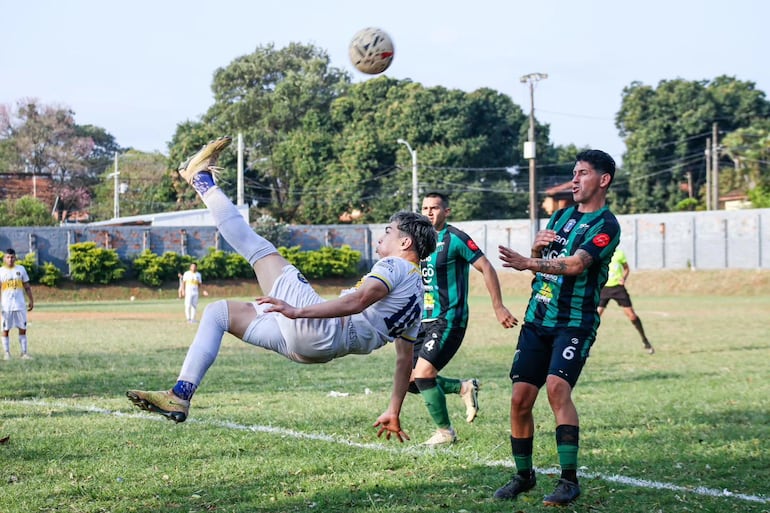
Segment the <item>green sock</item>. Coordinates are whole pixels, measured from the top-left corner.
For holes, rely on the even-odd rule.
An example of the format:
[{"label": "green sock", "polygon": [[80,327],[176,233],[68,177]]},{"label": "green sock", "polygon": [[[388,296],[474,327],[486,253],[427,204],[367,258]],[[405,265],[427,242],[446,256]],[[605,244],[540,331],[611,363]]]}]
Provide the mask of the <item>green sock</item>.
[{"label": "green sock", "polygon": [[449,418],[444,391],[437,384],[437,380],[430,378],[416,378],[415,382],[425,403],[429,413],[435,424],[440,428],[447,429],[451,427],[451,423]]},{"label": "green sock", "polygon": [[445,378],[439,375],[436,378],[437,385],[443,390],[445,394],[460,394],[462,386],[462,380],[457,379],[453,378]]},{"label": "green sock", "polygon": [[515,463],[518,474],[529,478],[532,474],[533,464],[533,437],[519,439],[512,436],[510,438],[512,455]]},{"label": "green sock", "polygon": [[577,482],[576,474],[578,466],[579,434],[579,430],[578,426],[562,425],[556,427],[556,436],[557,450],[562,473],[562,477],[572,481]]}]

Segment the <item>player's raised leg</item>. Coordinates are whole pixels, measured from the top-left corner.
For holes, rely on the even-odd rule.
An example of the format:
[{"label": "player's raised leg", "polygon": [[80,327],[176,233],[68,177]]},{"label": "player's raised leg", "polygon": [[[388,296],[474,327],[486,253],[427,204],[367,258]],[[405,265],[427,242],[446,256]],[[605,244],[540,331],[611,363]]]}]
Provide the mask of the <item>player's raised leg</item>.
[{"label": "player's raised leg", "polygon": [[204,146],[201,150],[179,166],[179,173],[197,192],[213,216],[218,230],[229,244],[251,264],[264,295],[269,293],[275,281],[289,262],[280,255],[274,245],[256,233],[243,218],[233,203],[215,183],[214,176],[219,170],[216,166],[220,154],[233,140],[229,137],[221,137]]}]

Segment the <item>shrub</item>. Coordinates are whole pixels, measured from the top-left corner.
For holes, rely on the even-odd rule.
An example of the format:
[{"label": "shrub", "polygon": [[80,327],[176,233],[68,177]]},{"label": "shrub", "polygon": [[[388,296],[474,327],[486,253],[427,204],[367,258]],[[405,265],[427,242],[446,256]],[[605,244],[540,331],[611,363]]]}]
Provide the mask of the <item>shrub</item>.
[{"label": "shrub", "polygon": [[71,278],[73,282],[107,284],[118,281],[124,277],[126,272],[126,267],[120,260],[115,250],[98,248],[95,242],[83,242],[70,245],[70,256],[68,260],[71,271]]},{"label": "shrub", "polygon": [[132,265],[137,278],[140,282],[152,287],[160,287],[164,282],[176,281],[180,272],[183,272],[191,263],[195,261],[193,257],[188,255],[182,255],[172,252],[166,252],[160,256],[152,253],[148,248],[134,258]]},{"label": "shrub", "polygon": [[[40,283],[49,287],[56,287],[62,278],[62,273],[54,264],[47,262],[40,266],[37,263],[36,253],[30,252],[22,259],[17,262],[26,269],[31,283]],[[0,259],[4,257],[4,253],[0,251]]]},{"label": "shrub", "polygon": [[42,267],[42,276],[40,276],[39,282],[44,285],[50,287],[57,287],[60,282],[62,278],[62,274],[58,267],[53,264],[49,262],[45,262]]},{"label": "shrub", "polygon": [[336,277],[347,277],[356,275],[361,257],[361,253],[350,248],[350,246],[345,245],[339,248],[324,247],[318,250],[303,251],[297,246],[290,248],[278,248],[280,254],[299,269],[307,278],[312,279]]},{"label": "shrub", "polygon": [[198,268],[199,271],[205,279],[209,280],[229,278],[227,266],[228,256],[224,251],[215,249],[213,247],[208,249],[208,253],[200,261]]}]

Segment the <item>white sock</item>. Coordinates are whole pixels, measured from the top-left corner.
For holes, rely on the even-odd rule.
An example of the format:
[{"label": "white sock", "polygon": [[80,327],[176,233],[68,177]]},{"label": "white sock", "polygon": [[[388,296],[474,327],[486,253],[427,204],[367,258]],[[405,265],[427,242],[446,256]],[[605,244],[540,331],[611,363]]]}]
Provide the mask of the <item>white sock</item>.
[{"label": "white sock", "polygon": [[10,351],[10,341],[9,337],[2,337],[2,341],[3,347],[5,353],[9,353]]},{"label": "white sock", "polygon": [[26,354],[28,350],[28,348],[27,335],[25,334],[19,336],[19,341],[21,349],[21,354]]},{"label": "white sock", "polygon": [[222,191],[218,186],[209,189],[202,198],[215,220],[217,228],[228,243],[252,265],[258,260],[270,254],[277,253],[277,250],[273,244],[259,235],[251,228],[232,202]]},{"label": "white sock", "polygon": [[192,383],[197,387],[201,382],[208,369],[214,362],[217,356],[223,336],[229,327],[229,318],[226,300],[220,300],[210,304],[205,308],[194,339],[186,356],[177,381],[186,381]]}]

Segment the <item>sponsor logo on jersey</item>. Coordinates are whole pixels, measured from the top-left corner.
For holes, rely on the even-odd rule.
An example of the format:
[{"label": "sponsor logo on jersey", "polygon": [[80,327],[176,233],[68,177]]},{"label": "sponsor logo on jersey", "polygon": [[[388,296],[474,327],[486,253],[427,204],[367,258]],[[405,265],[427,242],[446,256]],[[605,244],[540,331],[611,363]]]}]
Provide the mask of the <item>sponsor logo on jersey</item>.
[{"label": "sponsor logo on jersey", "polygon": [[394,265],[394,260],[391,258],[387,258],[380,261],[381,265],[385,267],[386,269],[392,273],[394,271],[395,263]]},{"label": "sponsor logo on jersey", "polygon": [[610,239],[609,235],[602,233],[597,235],[592,239],[593,244],[601,248],[605,247],[609,244],[610,240]]},{"label": "sponsor logo on jersey", "polygon": [[479,250],[479,248],[475,242],[471,239],[470,238],[467,242],[467,247],[473,251],[475,251],[474,252]]},{"label": "sponsor logo on jersey", "polygon": [[578,228],[576,232],[578,235],[586,232],[590,225],[588,224],[582,223]]},{"label": "sponsor logo on jersey", "polygon": [[576,220],[572,219],[569,219],[563,230],[565,233],[569,233],[576,223]]}]

